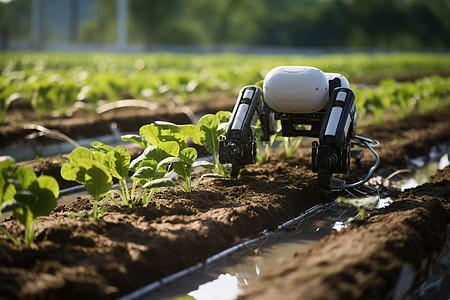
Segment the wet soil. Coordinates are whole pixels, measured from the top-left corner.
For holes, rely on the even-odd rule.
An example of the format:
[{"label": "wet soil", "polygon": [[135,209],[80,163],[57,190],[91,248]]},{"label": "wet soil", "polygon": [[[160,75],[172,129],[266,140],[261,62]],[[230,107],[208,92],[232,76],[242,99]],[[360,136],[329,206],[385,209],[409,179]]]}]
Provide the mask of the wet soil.
[{"label": "wet soil", "polygon": [[[202,261],[214,254],[246,239],[257,236],[261,231],[275,229],[279,224],[292,218],[314,205],[333,201],[337,195],[318,189],[315,174],[311,172],[309,143],[292,158],[276,154],[268,163],[253,165],[244,170],[239,179],[207,179],[200,183],[196,191],[189,193],[176,189],[160,189],[148,207],[120,208],[110,206],[101,220],[69,218],[69,213],[92,209],[91,198],[81,197],[71,204],[57,207],[49,216],[40,218],[36,224],[36,242],[28,248],[12,244],[0,231],[0,298],[37,299],[116,298],[163,277]],[[245,299],[258,299],[264,296],[291,298],[384,298],[393,296],[399,276],[405,268],[416,274],[412,286],[417,285],[423,278],[429,264],[446,243],[449,219],[450,167],[434,176],[426,185],[405,192],[388,208],[381,210],[365,221],[354,224],[347,229],[326,238],[308,252],[299,254],[290,262],[247,291]],[[382,161],[379,171],[381,176],[407,166],[406,159],[427,153],[434,144],[450,141],[450,109],[427,115],[413,115],[409,120],[388,122],[382,126],[368,126],[360,128],[358,134],[379,139],[382,145],[378,148]],[[15,237],[23,236],[23,226],[11,217],[0,223]],[[29,162],[38,173],[47,173],[38,161]],[[367,169],[371,162],[370,154],[364,162],[363,169]],[[63,161],[64,156],[53,160],[57,171],[58,160]],[[305,297],[298,296],[300,292],[306,292]]]},{"label": "wet soil", "polygon": [[[450,166],[438,172],[427,184],[403,192],[390,206],[375,213],[365,221],[353,222],[351,226],[341,231],[329,235],[305,252],[295,254],[291,261],[278,268],[247,289],[239,299],[272,299],[282,294],[284,299],[401,299],[419,287],[427,273],[427,269],[434,258],[436,258],[446,244],[448,237],[448,226],[450,219]],[[448,299],[448,289],[441,296],[435,299]]]}]

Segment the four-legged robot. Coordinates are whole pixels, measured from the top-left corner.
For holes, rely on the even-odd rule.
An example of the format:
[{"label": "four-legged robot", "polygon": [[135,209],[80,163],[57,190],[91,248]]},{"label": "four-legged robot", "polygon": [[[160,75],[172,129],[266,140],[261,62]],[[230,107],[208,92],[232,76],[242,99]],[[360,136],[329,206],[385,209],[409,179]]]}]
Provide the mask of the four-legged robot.
[{"label": "four-legged robot", "polygon": [[[266,75],[262,89],[257,86],[245,86],[240,92],[232,113],[226,133],[220,140],[219,157],[221,163],[231,163],[231,176],[236,177],[244,166],[256,162],[256,139],[254,131],[255,126],[259,118],[263,133],[261,137],[261,141],[269,141],[270,136],[277,132],[277,120],[281,121],[281,126],[282,135],[286,137],[304,136],[319,139],[312,142],[312,170],[318,173],[318,182],[320,187],[333,190],[340,190],[361,185],[369,179],[379,164],[379,157],[373,148],[379,142],[356,135],[357,117],[354,92],[350,89],[348,80],[342,74],[332,73],[325,73],[315,67],[295,66],[281,66],[273,69]],[[349,173],[351,157],[359,166],[364,155],[363,150],[354,148],[354,144],[368,148],[376,156],[376,161],[364,179],[352,184],[348,184],[344,181],[333,177],[333,173]],[[304,129],[306,125],[310,129]]]}]

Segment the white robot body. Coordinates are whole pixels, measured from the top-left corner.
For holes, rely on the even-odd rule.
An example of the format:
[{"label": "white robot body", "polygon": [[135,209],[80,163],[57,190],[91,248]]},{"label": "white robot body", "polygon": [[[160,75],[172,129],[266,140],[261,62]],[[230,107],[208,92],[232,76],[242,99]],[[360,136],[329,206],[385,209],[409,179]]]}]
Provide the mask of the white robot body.
[{"label": "white robot body", "polygon": [[328,81],[333,80],[333,79],[338,78],[340,81],[341,85],[340,85],[341,87],[350,88],[350,86],[349,82],[346,77],[341,74],[337,73],[324,73]]},{"label": "white robot body", "polygon": [[326,104],[328,100],[329,86],[327,76],[320,70],[314,67],[298,66],[281,66],[273,69],[266,75],[263,86],[264,100],[270,108],[278,112],[287,113],[312,113],[321,110]]}]

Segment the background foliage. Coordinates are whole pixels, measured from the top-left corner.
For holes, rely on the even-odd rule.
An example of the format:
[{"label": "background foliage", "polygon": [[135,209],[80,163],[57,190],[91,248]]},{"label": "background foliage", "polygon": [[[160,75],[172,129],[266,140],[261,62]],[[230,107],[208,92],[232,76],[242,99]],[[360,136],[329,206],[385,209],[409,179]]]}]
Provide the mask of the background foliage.
[{"label": "background foliage", "polygon": [[[446,0],[282,0],[194,0],[129,0],[128,37],[130,43],[144,46],[161,45],[191,45],[211,47],[227,45],[261,45],[327,47],[425,48],[448,48],[450,44],[450,1]],[[77,42],[97,44],[110,44],[115,42],[117,9],[116,0],[89,0],[96,17],[84,20],[81,24],[76,38]],[[0,3],[0,8],[2,40],[7,35],[25,36],[30,29],[31,9],[31,0],[13,0],[8,4]],[[45,3],[51,0],[41,0]]]},{"label": "background foliage", "polygon": [[[320,1],[308,0],[198,0],[194,1],[184,0],[130,0],[130,34],[133,42],[149,44],[244,45],[252,44],[259,45],[307,46],[326,47],[450,47],[450,23],[448,17],[450,13],[450,2],[445,0],[324,0]],[[98,4],[103,12],[115,6],[108,0],[101,0]],[[112,14],[102,14],[103,21],[98,19],[92,22],[105,22]]]}]

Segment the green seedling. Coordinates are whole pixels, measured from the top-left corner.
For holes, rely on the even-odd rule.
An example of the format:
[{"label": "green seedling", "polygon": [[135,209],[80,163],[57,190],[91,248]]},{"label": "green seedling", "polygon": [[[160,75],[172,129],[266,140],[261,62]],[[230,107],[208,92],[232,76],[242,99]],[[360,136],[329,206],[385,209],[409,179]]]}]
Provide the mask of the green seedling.
[{"label": "green seedling", "polygon": [[[269,137],[269,141],[261,141],[260,137],[262,136],[262,129],[260,125],[260,121],[258,120],[256,124],[255,130],[256,142],[257,155],[256,156],[256,161],[261,164],[266,162],[269,161],[271,153],[272,153],[274,143],[278,137],[278,136],[282,136],[280,132],[277,132],[277,134],[274,134]],[[278,124],[279,126],[279,122],[278,120]]]},{"label": "green seedling", "polygon": [[105,167],[106,155],[102,155],[83,147],[80,147],[73,150],[69,158],[69,162],[62,165],[61,171],[61,175],[63,179],[71,181],[76,181],[81,184],[85,185],[87,191],[94,198],[93,211],[86,215],[97,219],[102,218],[102,210],[98,211],[98,204],[101,198],[105,197],[112,186],[112,177],[107,167]]},{"label": "green seedling", "polygon": [[[21,222],[25,228],[24,240],[26,245],[30,245],[34,240],[34,226],[36,219],[40,216],[48,215],[52,209],[56,206],[56,201],[59,195],[59,187],[57,182],[53,177],[47,176],[43,176],[37,177],[31,168],[24,166],[20,166],[14,170],[14,160],[7,159],[0,161],[0,203],[2,212],[12,211],[15,218]],[[17,240],[12,237],[3,227],[2,230],[15,244],[19,244]]]},{"label": "green seedling", "polygon": [[198,167],[203,167],[208,169],[212,169],[216,166],[210,162],[204,161],[195,161],[198,155],[198,154],[195,148],[189,148],[191,147],[181,150],[177,157],[169,157],[163,160],[159,163],[157,167],[157,172],[161,167],[165,167],[169,164],[173,164],[173,170],[184,180],[177,183],[182,187],[185,192],[189,192],[193,190],[204,177],[209,176],[215,176],[212,174],[204,174],[196,184],[193,188],[192,185],[192,179],[191,175],[194,169]]},{"label": "green seedling", "polygon": [[153,146],[147,147],[141,155],[131,162],[130,170],[135,172],[131,177],[133,180],[141,185],[143,189],[139,197],[142,198],[143,207],[147,207],[151,198],[158,188],[162,187],[175,186],[176,184],[172,181],[165,178],[170,172],[163,168],[159,168],[158,166],[161,161],[169,157],[176,157],[180,151],[180,147],[178,143],[174,141],[160,143],[158,146]]},{"label": "green seedling", "polygon": [[215,115],[211,114],[204,115],[199,121],[196,127],[186,127],[184,130],[189,133],[189,135],[193,140],[196,143],[205,147],[208,152],[214,156],[215,162],[215,166],[213,172],[222,176],[226,176],[223,166],[219,162],[219,140],[220,136],[225,134],[226,130],[226,126],[229,121],[231,113],[226,111],[218,111]]},{"label": "green seedling", "polygon": [[153,145],[158,145],[163,142],[174,141],[178,143],[181,149],[187,148],[186,140],[191,132],[195,125],[178,125],[168,122],[164,122],[158,121],[151,124],[142,126],[139,131],[141,138],[137,136],[129,136],[129,138],[132,138],[134,142],[138,142],[142,146],[145,140],[145,147]]},{"label": "green seedling", "polygon": [[131,155],[125,147],[120,145],[115,148],[112,147],[100,142],[92,142],[90,146],[94,147],[91,150],[97,158],[108,170],[111,176],[117,179],[120,185],[120,191],[113,190],[108,192],[111,200],[118,206],[121,207],[114,199],[113,194],[118,193],[125,205],[131,208],[136,200],[134,192],[137,183],[134,181],[132,191],[130,194],[127,184],[127,180],[130,167]]},{"label": "green seedling", "polygon": [[378,196],[374,196],[365,198],[357,199],[347,199],[342,196],[338,197],[338,203],[340,203],[349,204],[357,208],[358,212],[358,214],[355,218],[351,218],[347,221],[349,222],[355,219],[358,220],[363,220],[366,218],[369,207],[373,207],[378,201],[379,200]]},{"label": "green seedling", "polygon": [[302,137],[278,137],[281,141],[280,146],[283,147],[286,157],[293,157],[296,152],[298,149],[302,140]]},{"label": "green seedling", "polygon": [[218,154],[219,148],[219,136],[225,134],[226,126],[231,114],[230,112],[220,111],[214,115],[212,114],[207,114],[200,119],[197,125],[178,125],[167,122],[155,122],[151,124],[142,126],[139,131],[140,135],[127,135],[122,137],[122,140],[127,141],[134,142],[146,148],[148,147],[160,145],[161,143],[170,141],[178,143],[180,150],[187,148],[186,139],[190,137],[195,143],[204,146],[208,152],[214,156],[215,162],[214,173],[224,176],[226,175],[222,165],[219,162]]},{"label": "green seedling", "polygon": [[256,156],[256,161],[261,164],[266,162],[269,161],[270,157],[273,147],[273,145],[276,139],[277,135],[271,135],[269,139],[269,141],[262,141],[258,138],[262,133],[261,126],[260,128],[259,126],[255,128],[255,133],[257,137],[256,142],[257,155]]}]

